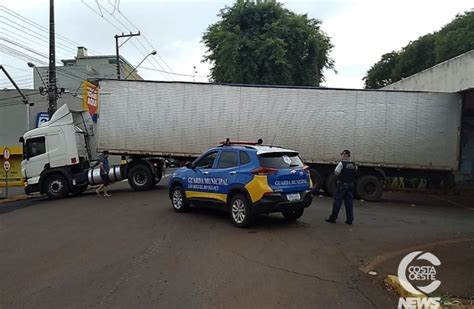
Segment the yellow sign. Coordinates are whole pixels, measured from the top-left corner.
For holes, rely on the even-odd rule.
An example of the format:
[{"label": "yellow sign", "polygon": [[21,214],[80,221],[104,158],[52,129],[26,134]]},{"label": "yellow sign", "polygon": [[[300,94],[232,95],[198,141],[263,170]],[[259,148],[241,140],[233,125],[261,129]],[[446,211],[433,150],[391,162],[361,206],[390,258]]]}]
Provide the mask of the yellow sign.
[{"label": "yellow sign", "polygon": [[89,111],[90,115],[93,116],[97,114],[99,110],[99,94],[100,90],[99,86],[93,84],[87,81],[83,81],[82,88],[83,88],[83,92],[82,96],[83,100],[83,109]]},{"label": "yellow sign", "polygon": [[22,146],[8,146],[4,147],[0,146],[0,161],[2,168],[0,168],[0,187],[6,187],[6,177],[7,173],[3,170],[3,162],[6,161],[3,155],[5,148],[8,148],[10,151],[10,156],[8,160],[10,164],[10,169],[8,172],[8,186],[23,186],[23,179],[21,173],[22,150]]}]

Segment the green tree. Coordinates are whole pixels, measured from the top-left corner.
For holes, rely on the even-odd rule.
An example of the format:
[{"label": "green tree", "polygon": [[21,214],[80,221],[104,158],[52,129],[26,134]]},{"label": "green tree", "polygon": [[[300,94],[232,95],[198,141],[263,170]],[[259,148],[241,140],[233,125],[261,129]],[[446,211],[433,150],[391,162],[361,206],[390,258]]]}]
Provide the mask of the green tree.
[{"label": "green tree", "polygon": [[393,82],[395,79],[391,72],[393,72],[398,60],[398,53],[394,51],[393,52],[382,55],[382,59],[371,67],[367,74],[363,79],[365,82],[365,87],[372,89],[377,89],[389,84]]},{"label": "green tree", "polygon": [[457,15],[453,21],[442,28],[440,31],[425,35],[410,43],[398,52],[395,51],[382,56],[381,60],[374,64],[368,71],[364,79],[366,88],[377,89],[419,72],[432,66],[452,58],[468,51],[474,49],[474,11],[468,11],[463,14]]},{"label": "green tree", "polygon": [[334,69],[334,61],[328,56],[332,46],[329,38],[320,28],[321,21],[314,19],[309,19],[307,15],[298,15],[286,9],[280,4],[273,1],[261,2],[256,3],[243,1],[238,1],[231,7],[226,7],[220,11],[220,21],[209,26],[203,37],[203,41],[208,49],[203,61],[208,61],[212,64],[211,77],[214,82],[223,83],[298,85],[318,86],[324,80],[323,69]]}]

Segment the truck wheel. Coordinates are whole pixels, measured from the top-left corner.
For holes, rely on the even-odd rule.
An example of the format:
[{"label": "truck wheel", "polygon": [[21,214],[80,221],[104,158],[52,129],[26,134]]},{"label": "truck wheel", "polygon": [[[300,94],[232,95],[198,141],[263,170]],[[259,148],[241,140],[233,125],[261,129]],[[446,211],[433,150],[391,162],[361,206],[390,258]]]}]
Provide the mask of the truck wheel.
[{"label": "truck wheel", "polygon": [[333,173],[329,174],[326,179],[326,184],[325,189],[326,187],[326,193],[331,196],[334,196],[337,190],[337,182],[336,184],[337,179],[337,175],[336,175]]},{"label": "truck wheel", "polygon": [[46,179],[45,184],[45,191],[48,197],[52,199],[58,199],[66,197],[69,191],[68,185],[67,181],[65,177],[59,174],[53,174]]},{"label": "truck wheel", "polygon": [[313,187],[312,187],[311,191],[313,195],[317,195],[322,188],[323,184],[322,178],[319,172],[314,169],[310,169],[310,175]]},{"label": "truck wheel", "polygon": [[128,180],[129,184],[134,190],[139,191],[143,191],[148,190],[152,188],[154,184],[154,179],[152,173],[148,167],[141,164],[138,164],[130,169],[128,176]]},{"label": "truck wheel", "polygon": [[87,183],[86,185],[79,186],[74,188],[71,194],[73,196],[78,196],[82,194],[88,187]]},{"label": "truck wheel", "polygon": [[232,199],[230,203],[230,217],[233,224],[238,227],[243,228],[248,227],[253,221],[254,217],[251,211],[250,204],[245,196],[241,194],[236,194]]},{"label": "truck wheel", "polygon": [[175,211],[182,213],[188,211],[189,209],[189,204],[186,200],[185,194],[184,191],[181,186],[177,185],[172,189],[171,195],[171,199],[172,205]]},{"label": "truck wheel", "polygon": [[361,199],[368,201],[379,201],[382,195],[383,187],[382,183],[378,177],[371,175],[362,175],[356,182],[356,195]]},{"label": "truck wheel", "polygon": [[300,218],[303,214],[304,213],[304,209],[297,209],[299,210],[282,211],[282,214],[285,219],[285,220],[290,221],[295,221]]}]

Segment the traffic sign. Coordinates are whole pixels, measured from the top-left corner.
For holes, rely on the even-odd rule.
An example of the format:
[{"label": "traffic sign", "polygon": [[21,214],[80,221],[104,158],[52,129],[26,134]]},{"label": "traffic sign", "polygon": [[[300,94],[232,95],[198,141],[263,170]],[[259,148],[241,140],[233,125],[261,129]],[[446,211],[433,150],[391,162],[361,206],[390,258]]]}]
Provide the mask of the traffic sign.
[{"label": "traffic sign", "polygon": [[7,148],[5,148],[3,152],[3,156],[5,160],[8,160],[10,157],[10,150]]},{"label": "traffic sign", "polygon": [[10,170],[11,166],[9,161],[4,161],[4,163],[3,167],[5,172],[11,171]]},{"label": "traffic sign", "polygon": [[49,121],[49,114],[46,112],[40,112],[37,114],[36,121],[36,126],[37,128],[41,126],[41,124],[45,123],[45,122]]}]

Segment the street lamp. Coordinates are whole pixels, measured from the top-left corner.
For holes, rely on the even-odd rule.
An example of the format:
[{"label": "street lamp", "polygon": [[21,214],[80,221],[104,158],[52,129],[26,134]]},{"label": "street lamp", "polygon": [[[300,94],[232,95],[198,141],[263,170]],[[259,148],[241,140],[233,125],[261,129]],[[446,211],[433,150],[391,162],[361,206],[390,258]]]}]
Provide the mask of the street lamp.
[{"label": "street lamp", "polygon": [[[27,63],[28,67],[33,68],[37,73],[39,77],[42,82],[44,87],[46,88],[46,85],[38,69],[34,63],[30,62]],[[39,89],[40,93],[43,95],[44,95],[43,92],[44,92],[44,88],[40,86]]]},{"label": "street lamp", "polygon": [[127,75],[125,79],[129,79],[128,78],[132,73],[136,71],[139,66],[150,56],[152,55],[156,55],[158,53],[154,50],[147,55],[145,57],[131,72]]}]

